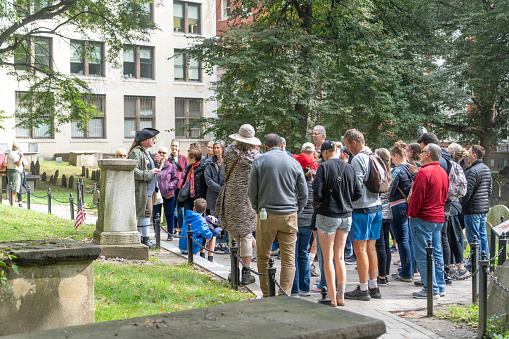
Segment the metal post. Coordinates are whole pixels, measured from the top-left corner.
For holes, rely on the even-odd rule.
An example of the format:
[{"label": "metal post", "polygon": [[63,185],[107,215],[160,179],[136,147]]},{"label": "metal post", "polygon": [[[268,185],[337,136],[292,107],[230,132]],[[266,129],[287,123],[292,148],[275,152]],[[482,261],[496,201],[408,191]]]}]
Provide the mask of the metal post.
[{"label": "metal post", "polygon": [[193,233],[191,224],[188,224],[187,239],[188,260],[188,264],[192,264],[194,260],[193,255],[193,242],[192,237]]},{"label": "metal post", "polygon": [[504,264],[506,260],[507,256],[507,238],[506,233],[503,233],[499,238],[499,251],[501,248],[501,252],[498,259],[498,265],[500,266]]},{"label": "metal post", "polygon": [[479,324],[478,337],[483,338],[487,328],[487,286],[488,282],[487,281],[487,274],[486,270],[489,264],[489,260],[487,258],[484,250],[481,255],[482,260],[479,260],[479,271],[480,279],[479,284],[480,282],[479,295]]},{"label": "metal post", "polygon": [[[496,232],[492,229],[491,228],[490,239],[490,250],[489,248],[490,254],[490,259],[491,259],[495,256],[497,251],[496,250],[497,236]],[[490,266],[490,270],[493,271],[494,269],[494,259]]]},{"label": "metal post", "polygon": [[51,188],[48,188],[47,198],[48,200],[48,214],[51,214]]},{"label": "metal post", "polygon": [[476,272],[478,268],[479,252],[479,244],[477,241],[477,236],[473,235],[473,242],[474,243],[470,244],[471,248],[471,259],[472,267],[471,265],[472,275],[472,303],[476,303],[478,300],[478,276],[480,276],[474,272]]},{"label": "metal post", "polygon": [[237,244],[236,239],[232,239],[232,246],[230,247],[231,269],[231,275],[230,273],[231,281],[231,288],[235,290],[238,289],[239,281],[239,272],[237,255],[238,251],[238,247]]},{"label": "metal post", "polygon": [[269,262],[269,267],[267,268],[268,278],[268,287],[269,297],[273,297],[276,296],[276,291],[275,280],[276,272],[277,268],[273,267],[274,263],[274,259],[270,257]]},{"label": "metal post", "polygon": [[433,253],[432,240],[428,238],[426,250],[427,268],[427,295],[427,316],[429,317],[433,316],[433,264],[432,257]]},{"label": "metal post", "polygon": [[12,207],[13,206],[13,202],[12,191],[13,193],[12,181],[9,185],[9,191],[8,189],[9,199],[9,203]]},{"label": "metal post", "polygon": [[322,299],[319,299],[318,301],[319,303],[324,305],[331,306],[331,301],[333,301],[329,298],[328,297],[328,290],[326,286],[323,286],[321,290]]},{"label": "metal post", "polygon": [[31,209],[31,195],[30,188],[28,185],[26,189],[27,193],[27,209]]},{"label": "metal post", "polygon": [[84,181],[85,180],[81,179],[80,189],[81,193],[81,200],[80,200],[82,205],[84,205]]},{"label": "metal post", "polygon": [[161,235],[160,234],[160,215],[161,214],[157,213],[155,218],[154,219],[154,225],[156,241],[156,247],[159,248],[160,248]]},{"label": "metal post", "polygon": [[70,214],[71,220],[75,220],[74,211],[74,200],[73,195],[74,194],[70,193],[70,199],[69,197],[70,205]]}]

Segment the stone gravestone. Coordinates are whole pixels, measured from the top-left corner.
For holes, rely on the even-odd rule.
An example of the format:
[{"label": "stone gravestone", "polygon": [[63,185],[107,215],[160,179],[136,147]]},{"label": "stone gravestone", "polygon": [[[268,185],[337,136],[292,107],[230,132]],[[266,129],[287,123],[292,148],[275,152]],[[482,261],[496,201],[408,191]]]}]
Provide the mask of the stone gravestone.
[{"label": "stone gravestone", "polygon": [[74,189],[74,177],[72,174],[69,178],[68,182],[68,186],[67,187],[71,189]]},{"label": "stone gravestone", "polygon": [[52,175],[51,174],[49,182],[52,183],[53,183],[54,176]]},{"label": "stone gravestone", "polygon": [[43,172],[41,179],[42,181],[46,182],[47,180],[47,176],[46,172]]},{"label": "stone gravestone", "polygon": [[93,193],[93,203],[94,205],[98,205],[100,197],[100,192],[99,190],[95,190]]},{"label": "stone gravestone", "polygon": [[55,185],[56,185],[59,177],[59,170],[56,170],[55,175],[54,173],[52,184]]},{"label": "stone gravestone", "polygon": [[490,199],[490,206],[494,206],[499,204],[500,200],[500,183],[496,180],[494,180],[493,183],[493,190],[491,195],[489,199]]},{"label": "stone gravestone", "polygon": [[86,173],[86,167],[84,166],[82,166],[82,177],[85,177]]},{"label": "stone gravestone", "polygon": [[92,171],[92,174],[91,179],[95,181],[96,179],[96,171]]},{"label": "stone gravestone", "polygon": [[487,213],[486,224],[487,233],[488,239],[488,243],[492,242],[491,241],[491,236],[490,238],[491,231],[491,227],[488,227],[488,224],[493,227],[494,227],[501,223],[501,217],[503,216],[505,221],[509,220],[509,210],[506,206],[502,205],[498,205],[490,208],[489,212]]},{"label": "stone gravestone", "polygon": [[39,159],[35,164],[35,173],[32,174],[40,175],[40,166]]},{"label": "stone gravestone", "polygon": [[[508,317],[509,311],[509,292],[505,291],[498,286],[492,281],[491,281],[488,288],[488,294],[487,315],[488,319],[494,316],[498,316],[498,320],[502,322],[498,322],[499,326],[505,328],[505,331],[509,329]],[[495,275],[500,283],[507,288],[509,288],[509,261],[506,261],[503,266],[497,268]]]},{"label": "stone gravestone", "polygon": [[67,187],[67,179],[65,174],[63,174],[62,177],[61,181],[62,185],[62,187]]},{"label": "stone gravestone", "polygon": [[101,170],[97,170],[96,180],[99,181],[100,179]]},{"label": "stone gravestone", "polygon": [[36,173],[35,172],[35,166],[34,161],[31,161],[30,166],[30,172],[33,174],[38,174]]},{"label": "stone gravestone", "polygon": [[85,177],[88,178],[89,178],[89,168],[86,168],[86,173]]}]

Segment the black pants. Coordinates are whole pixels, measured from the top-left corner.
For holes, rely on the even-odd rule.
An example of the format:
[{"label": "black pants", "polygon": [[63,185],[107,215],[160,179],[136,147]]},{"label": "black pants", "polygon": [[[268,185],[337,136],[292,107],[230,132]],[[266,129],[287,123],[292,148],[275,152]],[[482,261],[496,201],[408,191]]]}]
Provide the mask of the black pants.
[{"label": "black pants", "polygon": [[380,234],[380,238],[376,240],[376,249],[378,261],[378,275],[382,277],[386,277],[390,274],[391,254],[389,242],[390,227],[393,219],[382,219],[382,225]]}]

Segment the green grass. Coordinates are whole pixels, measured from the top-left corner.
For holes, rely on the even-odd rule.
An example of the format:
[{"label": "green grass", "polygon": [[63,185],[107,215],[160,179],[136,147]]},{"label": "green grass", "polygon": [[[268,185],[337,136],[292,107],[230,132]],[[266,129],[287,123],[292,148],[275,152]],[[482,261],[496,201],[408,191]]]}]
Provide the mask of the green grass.
[{"label": "green grass", "polygon": [[[52,204],[59,205],[68,205],[69,201],[70,193],[72,193],[76,203],[76,187],[72,189],[61,187],[61,178],[64,173],[68,179],[72,174],[75,179],[75,186],[76,186],[77,179],[84,179],[84,190],[89,191],[93,189],[94,185],[94,181],[89,178],[81,177],[82,172],[80,167],[72,166],[67,162],[57,163],[54,161],[45,161],[40,163],[40,172],[41,178],[43,172],[47,172],[47,183],[40,180],[38,181],[36,186],[35,195],[44,197],[42,198],[31,197],[31,203],[38,204],[47,204],[47,198],[48,188],[51,188],[52,197],[62,202],[52,200]],[[92,205],[93,199],[92,194],[85,193],[84,196],[86,209],[95,208],[97,207]],[[53,185],[49,183],[50,176],[55,174],[56,170],[59,170],[59,177],[57,181],[57,185]],[[22,201],[26,203],[26,196],[25,194]],[[97,169],[95,168],[90,168],[90,172]]]},{"label": "green grass", "polygon": [[95,321],[98,322],[144,316],[161,313],[179,311],[228,303],[250,299],[252,295],[236,291],[229,290],[226,283],[212,281],[210,276],[196,273],[193,267],[186,264],[171,266],[157,262],[150,265],[136,264],[115,264],[100,262],[94,262]]},{"label": "green grass", "polygon": [[6,205],[0,205],[0,223],[2,231],[0,234],[0,242],[6,242],[16,240],[34,240],[54,238],[66,238],[81,241],[91,240],[95,226],[87,224],[82,224],[75,232],[74,227],[74,221],[60,218],[56,216],[10,206]]}]

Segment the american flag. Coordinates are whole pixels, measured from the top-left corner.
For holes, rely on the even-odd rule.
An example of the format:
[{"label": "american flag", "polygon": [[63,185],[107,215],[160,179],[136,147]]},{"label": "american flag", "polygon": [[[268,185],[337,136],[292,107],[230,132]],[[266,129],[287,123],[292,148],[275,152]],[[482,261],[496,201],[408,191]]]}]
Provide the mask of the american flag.
[{"label": "american flag", "polygon": [[81,224],[86,220],[86,211],[84,206],[81,201],[81,199],[78,199],[78,208],[76,217],[75,221],[75,225],[74,230],[76,230],[79,226]]}]

